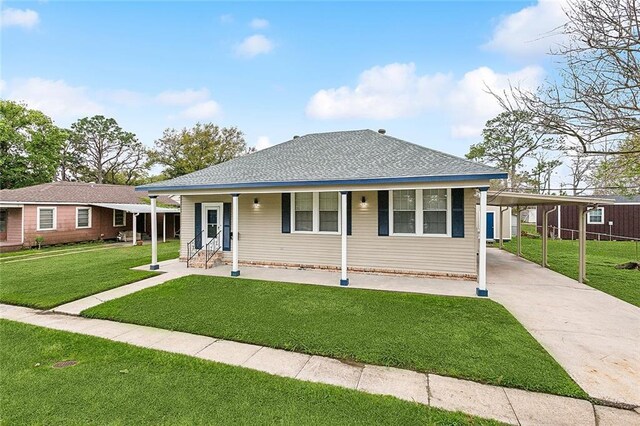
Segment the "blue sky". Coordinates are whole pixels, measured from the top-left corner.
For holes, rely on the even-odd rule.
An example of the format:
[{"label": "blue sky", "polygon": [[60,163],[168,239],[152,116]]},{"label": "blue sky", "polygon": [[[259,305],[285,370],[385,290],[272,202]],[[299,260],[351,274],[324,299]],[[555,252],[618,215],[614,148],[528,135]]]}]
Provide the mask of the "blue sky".
[{"label": "blue sky", "polygon": [[78,118],[98,114],[114,117],[122,127],[135,133],[149,147],[165,128],[189,126],[200,120],[243,129],[249,145],[263,147],[290,139],[293,135],[324,131],[363,128],[386,128],[388,134],[458,155],[466,153],[470,144],[478,141],[482,124],[501,110],[485,91],[485,84],[498,89],[514,83],[533,88],[552,72],[547,52],[558,36],[539,37],[562,23],[561,3],[553,0],[525,2],[325,2],[321,3],[265,2],[4,2],[2,8],[0,89],[2,98],[20,100],[50,115],[60,126],[67,126]]}]

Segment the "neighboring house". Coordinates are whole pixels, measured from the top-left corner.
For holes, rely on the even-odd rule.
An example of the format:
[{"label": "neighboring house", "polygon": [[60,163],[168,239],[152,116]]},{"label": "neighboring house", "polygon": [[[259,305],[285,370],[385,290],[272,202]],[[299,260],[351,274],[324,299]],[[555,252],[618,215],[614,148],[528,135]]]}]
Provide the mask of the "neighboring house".
[{"label": "neighboring house", "polygon": [[[614,240],[635,239],[640,239],[640,196],[603,195],[598,197],[614,200],[614,204],[601,206],[590,210],[587,214],[586,230],[588,239]],[[549,232],[557,236],[558,225],[562,230],[561,239],[577,239],[578,219],[577,206],[562,206],[559,217],[557,209],[549,213]],[[553,208],[539,206],[538,211],[538,220],[537,225],[540,230],[542,226],[542,217],[545,211],[549,211]]]},{"label": "neighboring house", "polygon": [[[180,194],[182,212],[181,259],[185,259],[200,247],[221,247],[224,258],[232,263],[232,276],[240,275],[239,263],[341,270],[340,284],[348,285],[347,270],[478,278],[478,294],[486,295],[485,237],[476,228],[476,205],[479,197],[481,209],[486,209],[488,187],[491,179],[505,179],[506,174],[493,168],[385,135],[383,131],[360,130],[311,134],[177,178],[138,187],[152,195]],[[157,259],[153,257],[151,268],[157,268]]]},{"label": "neighboring house", "polygon": [[[133,230],[135,216],[136,239],[150,234],[151,226],[150,216],[151,210],[147,193],[136,192],[133,186],[67,182],[55,182],[17,189],[0,190],[0,250],[4,251],[36,245],[36,237],[43,237],[44,245],[85,241],[116,239],[119,235],[127,235],[130,242],[134,235]],[[180,225],[179,205],[169,197],[163,197],[160,201],[170,207],[158,210],[158,232],[161,237],[163,228],[167,236],[172,237],[178,232]]]}]

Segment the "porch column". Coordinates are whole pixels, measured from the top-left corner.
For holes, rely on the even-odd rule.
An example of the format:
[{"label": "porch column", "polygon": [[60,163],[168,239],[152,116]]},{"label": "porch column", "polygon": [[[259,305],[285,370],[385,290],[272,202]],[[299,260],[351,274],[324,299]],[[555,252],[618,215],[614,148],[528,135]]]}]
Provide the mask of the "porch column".
[{"label": "porch column", "polygon": [[136,233],[137,235],[137,217],[139,213],[133,213],[132,216],[132,223],[133,221],[132,228],[132,234],[133,232],[132,239],[132,245],[134,245],[135,246],[137,242]]},{"label": "porch column", "polygon": [[166,242],[166,213],[163,213],[163,243]]},{"label": "porch column", "polygon": [[488,296],[486,277],[486,232],[487,228],[486,224],[487,216],[487,195],[488,187],[479,187],[480,195],[480,226],[479,247],[478,280],[478,286],[476,290],[476,295],[484,297]]},{"label": "porch column", "polygon": [[585,224],[586,218],[586,210],[584,206],[580,205],[577,209],[578,213],[578,227],[579,249],[579,257],[578,282],[583,283],[586,277],[586,264],[585,260],[586,254],[586,228]]},{"label": "porch column", "polygon": [[239,241],[238,228],[238,200],[239,194],[232,194],[232,220],[231,218],[232,226],[232,265],[231,276],[236,277],[240,275],[238,263],[238,245]]},{"label": "porch column", "polygon": [[341,195],[341,247],[342,245],[341,254],[341,273],[340,286],[348,286],[349,282],[347,271],[347,219],[347,208],[348,210],[347,201],[347,192],[342,190]]},{"label": "porch column", "polygon": [[150,267],[151,270],[158,270],[159,266],[157,260],[157,217],[156,213],[157,195],[151,195],[149,196],[151,203],[151,220],[152,254],[152,261]]}]

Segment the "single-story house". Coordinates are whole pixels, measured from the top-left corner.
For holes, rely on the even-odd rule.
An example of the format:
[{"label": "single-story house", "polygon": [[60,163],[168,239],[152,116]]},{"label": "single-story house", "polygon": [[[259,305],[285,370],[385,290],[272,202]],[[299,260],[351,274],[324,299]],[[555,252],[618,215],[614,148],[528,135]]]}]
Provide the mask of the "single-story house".
[{"label": "single-story house", "polygon": [[[0,190],[0,250],[8,251],[37,245],[36,238],[41,237],[45,245],[87,241],[116,239],[120,236],[128,241],[139,239],[151,234],[151,208],[148,194],[135,191],[135,187],[131,186],[72,182],[54,182],[22,188]],[[156,212],[160,225],[156,232],[161,237],[174,237],[179,233],[180,225],[179,205],[173,199],[163,196],[160,201],[162,206]]]},{"label": "single-story house", "polygon": [[[181,260],[188,260],[202,250],[221,253],[223,260],[231,263],[233,276],[240,275],[240,264],[332,269],[341,270],[340,284],[348,286],[348,271],[362,271],[419,274],[478,279],[478,295],[486,295],[486,221],[476,221],[476,204],[480,204],[480,217],[485,216],[490,179],[505,179],[507,174],[494,168],[389,136],[384,131],[358,130],[310,134],[183,176],[138,187],[149,194],[155,207],[155,196],[174,194],[181,195]],[[158,268],[155,250],[152,250],[152,269]]]},{"label": "single-story house", "polygon": [[[586,238],[593,240],[619,240],[640,239],[640,195],[633,196],[615,195],[603,195],[598,197],[612,200],[613,204],[599,206],[589,210],[587,214],[586,231]],[[537,225],[538,229],[542,230],[542,215],[548,211],[548,232],[554,236],[558,237],[558,229],[561,229],[560,239],[577,239],[578,221],[576,213],[576,206],[564,205],[560,209],[551,207],[538,206]]]}]

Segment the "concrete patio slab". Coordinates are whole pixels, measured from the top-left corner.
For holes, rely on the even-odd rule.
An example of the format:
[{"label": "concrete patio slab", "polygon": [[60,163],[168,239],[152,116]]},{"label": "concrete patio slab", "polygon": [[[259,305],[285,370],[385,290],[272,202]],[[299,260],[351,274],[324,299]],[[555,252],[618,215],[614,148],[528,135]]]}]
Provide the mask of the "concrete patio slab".
[{"label": "concrete patio slab", "polygon": [[261,349],[261,346],[252,345],[243,343],[224,340],[216,340],[215,342],[196,354],[197,357],[209,360],[237,366],[241,366],[259,350]]},{"label": "concrete patio slab", "polygon": [[366,365],[363,370],[359,381],[357,389],[370,393],[388,395],[394,396],[398,398],[427,405],[429,403],[428,382],[426,374],[389,367]]},{"label": "concrete patio slab", "polygon": [[595,413],[598,426],[640,426],[640,414],[630,410],[624,410],[615,408],[595,405]]},{"label": "concrete patio slab", "polygon": [[495,419],[510,424],[518,424],[518,419],[503,388],[431,374],[428,375],[429,382],[430,402],[432,406],[452,411],[460,411],[483,417]]},{"label": "concrete patio slab", "polygon": [[504,390],[521,426],[573,426],[577,425],[586,426],[595,426],[595,419],[594,410],[592,404],[585,400],[576,399],[531,392],[509,388],[505,388]]},{"label": "concrete patio slab", "polygon": [[264,347],[259,350],[244,363],[243,366],[249,368],[266,372],[275,375],[287,377],[295,377],[303,368],[307,363],[311,357],[310,355]]},{"label": "concrete patio slab", "polygon": [[317,356],[312,356],[308,362],[296,377],[298,379],[307,381],[316,382],[340,386],[353,389],[356,389],[364,366],[353,365],[334,359]]},{"label": "concrete patio slab", "polygon": [[160,340],[150,345],[149,348],[161,350],[193,356],[207,347],[218,340],[210,337],[195,335],[176,331],[172,331]]},{"label": "concrete patio slab", "polygon": [[640,321],[640,308],[562,275],[501,250],[495,248],[487,250],[489,296],[508,309],[591,397],[607,401],[640,406]]}]

